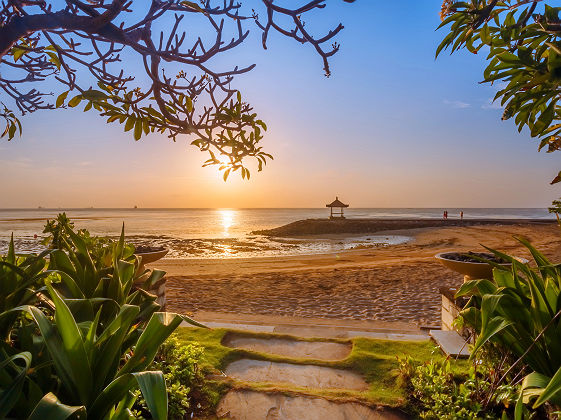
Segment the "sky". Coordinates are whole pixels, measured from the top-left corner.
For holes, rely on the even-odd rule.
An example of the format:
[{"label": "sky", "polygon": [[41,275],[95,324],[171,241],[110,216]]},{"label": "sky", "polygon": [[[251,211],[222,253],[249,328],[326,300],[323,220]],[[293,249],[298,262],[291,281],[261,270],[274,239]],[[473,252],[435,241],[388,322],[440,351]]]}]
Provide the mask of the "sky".
[{"label": "sky", "polygon": [[207,157],[191,145],[187,135],[174,143],[164,135],[152,134],[137,142],[117,124],[108,125],[96,113],[73,110],[42,111],[23,117],[24,135],[9,142],[0,139],[0,208],[49,207],[195,207],[199,208],[298,207],[322,207],[336,196],[355,207],[545,207],[561,195],[561,187],[548,184],[561,168],[561,153],[537,153],[537,141],[526,132],[518,133],[513,121],[501,121],[502,109],[490,101],[498,88],[480,84],[485,66],[484,54],[457,53],[451,56],[444,52],[436,61],[433,53],[446,30],[438,31],[440,0],[381,1],[359,0],[353,4],[330,0],[327,8],[309,15],[306,23],[318,34],[342,21],[346,28],[336,37],[342,48],[331,60],[332,77],[324,77],[321,61],[311,47],[274,34],[264,52],[256,29],[241,48],[221,58],[223,64],[258,64],[255,70],[234,82],[269,127],[262,146],[275,157],[262,172],[253,171],[249,182],[234,174],[225,183],[216,167],[200,167]]}]

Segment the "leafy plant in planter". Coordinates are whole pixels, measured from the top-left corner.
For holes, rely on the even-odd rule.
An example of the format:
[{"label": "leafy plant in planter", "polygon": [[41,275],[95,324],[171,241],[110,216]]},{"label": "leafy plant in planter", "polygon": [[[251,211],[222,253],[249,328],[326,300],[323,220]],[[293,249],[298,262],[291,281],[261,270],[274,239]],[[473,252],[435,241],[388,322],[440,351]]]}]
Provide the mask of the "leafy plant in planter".
[{"label": "leafy plant in planter", "polygon": [[115,419],[128,418],[132,415],[131,408],[136,398],[133,390],[139,388],[153,419],[166,419],[168,411],[165,380],[162,372],[147,370],[160,346],[183,320],[196,323],[180,315],[160,312],[154,296],[134,285],[135,279],[161,277],[162,273],[137,273],[138,261],[132,254],[134,248],[125,244],[123,232],[119,241],[102,243],[101,248],[95,249],[92,242],[88,243],[66,223],[58,231],[57,242],[64,249],[53,249],[40,256],[17,259],[11,244],[8,256],[0,264],[0,285],[12,285],[0,290],[1,313],[0,324],[3,328],[4,339],[0,347],[0,418],[63,419],[73,416],[91,419]]},{"label": "leafy plant in planter", "polygon": [[493,281],[485,280],[475,280],[465,283],[458,292],[457,296],[471,296],[470,300],[460,314],[464,321],[475,329],[478,335],[473,351],[472,357],[486,345],[493,343],[511,351],[518,359],[505,374],[503,379],[515,369],[526,367],[527,373],[522,383],[522,388],[515,412],[517,420],[523,417],[523,405],[532,402],[532,408],[537,408],[545,404],[561,406],[561,264],[554,264],[549,261],[525,239],[517,238],[531,253],[537,268],[534,269],[505,254],[491,250],[497,256],[506,259],[512,263],[512,270],[495,265]]}]

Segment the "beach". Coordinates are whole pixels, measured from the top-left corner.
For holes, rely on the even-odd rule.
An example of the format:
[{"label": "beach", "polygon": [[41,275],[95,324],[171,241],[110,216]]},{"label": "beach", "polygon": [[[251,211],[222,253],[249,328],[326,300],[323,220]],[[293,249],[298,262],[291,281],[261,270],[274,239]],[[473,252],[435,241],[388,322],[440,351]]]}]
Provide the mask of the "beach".
[{"label": "beach", "polygon": [[458,226],[395,230],[378,232],[382,235],[403,235],[413,238],[409,242],[399,245],[365,248],[325,254],[255,258],[219,259],[164,259],[151,266],[168,272],[167,291],[168,311],[193,314],[211,312],[258,317],[282,316],[350,320],[402,321],[424,326],[440,325],[440,286],[461,286],[462,276],[443,267],[433,258],[436,253],[447,251],[484,251],[481,244],[521,257],[531,258],[525,248],[512,237],[516,235],[524,236],[548,257],[556,261],[561,253],[561,237],[556,223],[532,223],[521,221],[507,224],[496,223],[474,226]]}]

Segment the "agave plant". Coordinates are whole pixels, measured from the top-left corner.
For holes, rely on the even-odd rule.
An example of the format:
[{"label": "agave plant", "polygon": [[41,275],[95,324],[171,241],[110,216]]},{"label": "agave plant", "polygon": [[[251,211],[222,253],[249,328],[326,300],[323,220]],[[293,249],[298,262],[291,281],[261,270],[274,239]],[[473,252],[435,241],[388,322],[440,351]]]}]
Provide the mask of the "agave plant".
[{"label": "agave plant", "polygon": [[109,300],[114,305],[106,306],[101,318],[114,315],[122,304],[134,304],[142,307],[138,319],[147,320],[151,314],[159,309],[159,305],[155,301],[157,296],[149,294],[148,290],[166,274],[160,270],[146,270],[142,273],[138,271],[140,265],[139,258],[134,255],[134,246],[125,243],[124,236],[124,225],[118,241],[100,240],[91,237],[87,231],[81,231],[78,235],[67,224],[63,224],[62,232],[57,228],[59,240],[65,244],[65,250],[55,249],[50,252],[49,272],[59,273],[61,281],[54,286],[64,296],[76,315],[80,314],[87,319],[92,319],[97,307]]},{"label": "agave plant", "polygon": [[154,419],[167,419],[167,394],[163,373],[147,370],[159,347],[183,320],[200,325],[184,316],[160,312],[154,296],[147,292],[138,283],[140,279],[147,286],[163,277],[163,272],[150,272],[138,273],[139,261],[133,254],[134,248],[125,243],[123,231],[118,241],[103,241],[101,246],[74,232],[70,224],[66,223],[61,229],[56,229],[58,242],[64,245],[64,249],[52,249],[40,256],[17,259],[12,244],[7,257],[0,260],[0,286],[5,285],[0,291],[0,325],[3,329],[4,339],[0,346],[0,418],[64,419],[69,417],[95,419],[119,419],[132,417],[130,410],[136,398],[135,389],[139,389]]},{"label": "agave plant", "polygon": [[519,401],[516,410],[516,418],[522,418],[522,404],[533,403],[531,408],[537,408],[547,402],[561,407],[561,264],[553,264],[524,238],[516,238],[530,251],[536,266],[535,270],[528,264],[523,264],[516,259],[500,252],[489,249],[496,255],[512,263],[511,269],[494,264],[493,281],[485,280],[475,280],[467,282],[458,291],[457,296],[472,296],[460,315],[478,334],[472,354],[472,359],[477,351],[490,342],[495,343],[511,351],[519,358],[517,363],[523,363],[531,372],[524,379]]},{"label": "agave plant", "polygon": [[[38,328],[61,385],[58,396],[61,401],[73,406],[72,410],[85,412],[88,418],[97,419],[108,418],[118,418],[128,411],[134,401],[131,390],[139,387],[154,419],[167,419],[167,396],[164,378],[161,372],[145,371],[146,367],[151,363],[159,347],[184,319],[179,315],[163,313],[154,313],[138,339],[135,332],[138,326],[133,323],[141,309],[136,305],[123,305],[118,314],[108,325],[102,326],[99,321],[102,308],[96,313],[94,320],[78,325],[68,306],[58,292],[47,281],[47,289],[56,309],[53,321],[37,307],[28,305],[15,308],[1,315],[5,316],[13,312],[25,312],[29,314]],[[36,386],[37,384],[30,385],[41,372],[29,373],[31,352],[22,352],[10,357],[14,359],[19,358],[25,361],[25,376],[21,372],[3,393],[14,394],[27,381],[28,386]],[[3,412],[12,408],[8,405],[16,400],[7,401]],[[42,401],[48,411],[49,406]]]},{"label": "agave plant", "polygon": [[[50,274],[45,272],[46,262],[45,257],[48,253],[48,251],[38,255],[32,255],[18,256],[15,252],[13,236],[12,235],[7,255],[0,258],[0,313],[17,306],[34,302],[37,298],[37,293],[45,278]],[[8,338],[9,332],[17,316],[4,317],[0,322],[0,335],[4,340]]]}]

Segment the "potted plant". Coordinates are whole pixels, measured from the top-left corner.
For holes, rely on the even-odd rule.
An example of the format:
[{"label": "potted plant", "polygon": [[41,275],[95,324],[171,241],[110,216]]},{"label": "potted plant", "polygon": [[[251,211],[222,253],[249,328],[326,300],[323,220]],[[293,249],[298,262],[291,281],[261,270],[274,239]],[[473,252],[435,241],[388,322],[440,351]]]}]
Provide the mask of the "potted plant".
[{"label": "potted plant", "polygon": [[[512,262],[490,253],[476,252],[468,251],[470,252],[446,252],[435,255],[435,258],[446,267],[452,270],[464,275],[464,282],[477,279],[493,279],[493,265],[498,265],[504,267],[510,267]],[[528,261],[522,258],[516,258],[520,263],[527,263]]]}]

